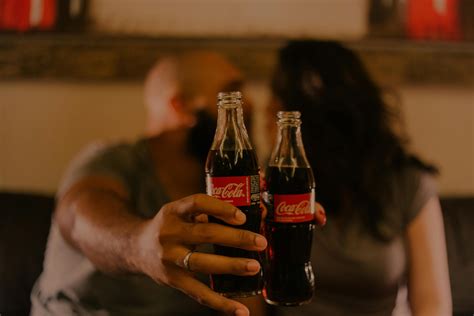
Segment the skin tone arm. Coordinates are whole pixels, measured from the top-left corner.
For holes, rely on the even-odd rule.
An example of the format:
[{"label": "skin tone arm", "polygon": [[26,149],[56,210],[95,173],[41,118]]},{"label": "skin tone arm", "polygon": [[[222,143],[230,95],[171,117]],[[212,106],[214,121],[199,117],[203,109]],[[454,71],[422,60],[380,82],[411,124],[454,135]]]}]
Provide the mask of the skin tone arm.
[{"label": "skin tone arm", "polygon": [[[59,200],[55,216],[62,234],[69,243],[88,257],[97,268],[106,273],[139,273],[147,275],[158,283],[176,288],[202,304],[230,315],[249,315],[246,305],[224,297],[214,292],[207,286],[194,278],[192,273],[183,268],[183,259],[193,246],[202,243],[213,243],[255,251],[263,251],[268,243],[263,236],[247,231],[207,222],[207,215],[215,216],[232,225],[239,225],[245,223],[245,216],[241,211],[229,204],[202,194],[190,196],[163,206],[154,218],[147,220],[133,215],[129,207],[129,197],[127,191],[119,182],[107,177],[87,177],[74,184]],[[254,275],[261,269],[258,261],[242,258],[230,258],[211,254],[195,253],[190,257],[189,266],[193,272],[220,274]]]},{"label": "skin tone arm", "polygon": [[445,316],[452,315],[452,306],[446,249],[444,229],[441,209],[438,198],[431,198],[422,209],[420,213],[408,226],[409,264],[408,294],[411,308],[414,316]]}]

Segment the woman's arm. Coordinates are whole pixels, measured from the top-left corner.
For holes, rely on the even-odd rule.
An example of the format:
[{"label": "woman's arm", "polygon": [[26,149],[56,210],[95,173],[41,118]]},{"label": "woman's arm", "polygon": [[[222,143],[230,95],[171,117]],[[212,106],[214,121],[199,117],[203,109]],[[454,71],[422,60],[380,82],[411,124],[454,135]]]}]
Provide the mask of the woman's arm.
[{"label": "woman's arm", "polygon": [[414,316],[443,316],[452,315],[452,306],[447,258],[444,228],[441,208],[437,197],[433,197],[424,205],[419,215],[409,224],[407,232],[409,259],[409,265],[408,294],[411,308]]}]

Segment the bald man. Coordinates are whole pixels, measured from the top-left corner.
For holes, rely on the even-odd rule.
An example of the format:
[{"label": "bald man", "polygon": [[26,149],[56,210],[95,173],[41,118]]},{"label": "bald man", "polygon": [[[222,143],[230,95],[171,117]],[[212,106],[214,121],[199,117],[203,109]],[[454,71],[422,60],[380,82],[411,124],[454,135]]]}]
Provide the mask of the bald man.
[{"label": "bald man", "polygon": [[222,56],[209,52],[195,52],[162,59],[151,70],[145,82],[145,102],[147,110],[145,137],[132,144],[124,143],[93,146],[84,151],[72,164],[65,176],[57,195],[58,201],[49,238],[43,272],[32,291],[32,315],[209,315],[213,312],[210,308],[232,315],[248,315],[249,311],[245,305],[217,294],[195,277],[195,273],[219,273],[241,275],[254,275],[260,270],[259,262],[249,259],[231,258],[189,251],[202,244],[214,243],[256,251],[264,250],[267,243],[263,236],[247,231],[207,222],[207,215],[215,216],[232,225],[239,225],[245,222],[245,215],[231,205],[195,192],[204,192],[203,164],[214,133],[216,118],[215,97],[218,92],[238,89],[242,82],[242,74]]}]

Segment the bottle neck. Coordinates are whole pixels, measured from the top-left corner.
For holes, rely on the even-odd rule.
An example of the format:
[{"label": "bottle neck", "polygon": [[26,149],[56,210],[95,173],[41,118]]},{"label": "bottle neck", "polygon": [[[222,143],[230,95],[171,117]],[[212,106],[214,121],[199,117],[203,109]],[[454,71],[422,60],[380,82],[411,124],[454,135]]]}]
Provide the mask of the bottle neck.
[{"label": "bottle neck", "polygon": [[280,119],[278,122],[278,130],[276,143],[270,159],[269,166],[278,167],[292,167],[309,168],[310,166],[307,159],[304,148],[301,133],[301,123],[299,119],[295,120],[284,120]]},{"label": "bottle neck", "polygon": [[243,115],[242,104],[240,100],[228,100],[224,102],[220,99],[218,109],[217,128],[211,149],[223,151],[226,150],[238,151],[243,150],[248,150],[252,149],[244,122]]}]

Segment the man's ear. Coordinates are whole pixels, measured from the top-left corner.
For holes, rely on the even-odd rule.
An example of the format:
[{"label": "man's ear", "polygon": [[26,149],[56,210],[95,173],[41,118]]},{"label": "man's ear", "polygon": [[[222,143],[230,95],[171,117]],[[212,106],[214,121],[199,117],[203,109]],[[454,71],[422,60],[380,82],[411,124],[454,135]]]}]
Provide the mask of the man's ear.
[{"label": "man's ear", "polygon": [[180,113],[184,111],[184,103],[181,97],[177,94],[173,96],[172,96],[170,100],[170,105],[174,112],[179,113]]},{"label": "man's ear", "polygon": [[195,125],[196,121],[196,119],[194,115],[187,108],[185,103],[182,97],[178,94],[175,94],[170,100],[170,105],[172,110],[176,115],[181,122],[181,124],[187,127],[191,127]]}]

